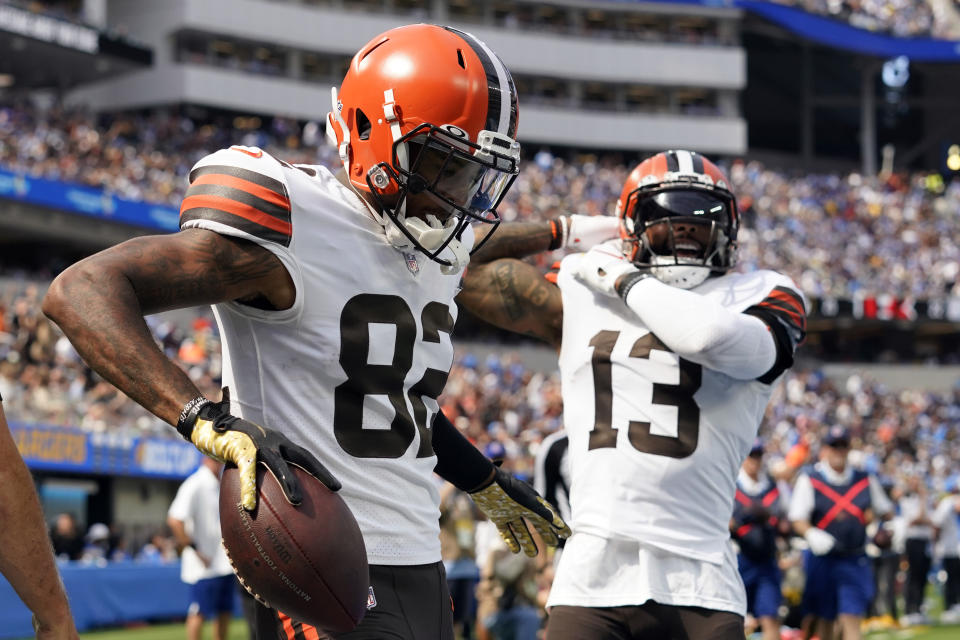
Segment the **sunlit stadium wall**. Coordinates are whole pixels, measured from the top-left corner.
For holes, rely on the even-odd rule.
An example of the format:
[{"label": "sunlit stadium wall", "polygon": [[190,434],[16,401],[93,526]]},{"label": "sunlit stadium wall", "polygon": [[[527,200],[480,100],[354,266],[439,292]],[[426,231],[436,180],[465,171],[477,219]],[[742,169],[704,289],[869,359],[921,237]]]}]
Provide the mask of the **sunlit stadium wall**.
[{"label": "sunlit stadium wall", "polygon": [[[554,2],[565,9],[687,13],[716,22],[725,36],[722,40],[691,44],[608,38],[602,34],[573,36],[520,27],[502,28],[480,15],[475,22],[457,22],[445,1],[432,2],[429,12],[400,14],[365,13],[313,3],[254,0],[124,0],[107,3],[106,20],[154,47],[154,68],[73,91],[68,100],[98,109],[111,109],[189,103],[253,113],[276,114],[320,120],[330,108],[330,87],[339,81],[345,61],[373,35],[399,25],[419,21],[451,23],[480,37],[502,56],[521,89],[521,141],[630,150],[692,145],[707,153],[736,154],[746,151],[747,133],[737,102],[746,82],[745,52],[735,43],[740,10],[676,5]],[[271,55],[283,64],[276,69],[227,68],[213,47],[244,44],[258,48],[269,68]],[[559,87],[562,97],[549,100],[535,93],[545,85]],[[591,92],[600,93],[601,105]]]}]

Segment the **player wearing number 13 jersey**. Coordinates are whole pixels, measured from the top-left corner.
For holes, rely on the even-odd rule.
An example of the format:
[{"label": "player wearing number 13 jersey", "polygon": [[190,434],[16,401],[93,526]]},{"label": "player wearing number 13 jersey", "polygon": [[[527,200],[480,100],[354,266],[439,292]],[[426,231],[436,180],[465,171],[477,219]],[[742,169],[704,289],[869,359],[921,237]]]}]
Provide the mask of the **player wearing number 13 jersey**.
[{"label": "player wearing number 13 jersey", "polygon": [[[570,531],[560,517],[530,489],[492,465],[446,420],[436,404],[452,362],[450,336],[456,315],[454,297],[474,243],[471,222],[495,228],[497,206],[519,171],[516,93],[508,70],[486,45],[470,34],[440,26],[412,25],[382,33],[359,50],[333,100],[326,128],[344,166],[336,174],[317,166],[292,166],[256,148],[235,147],[215,152],[195,164],[181,209],[179,233],[132,240],[74,265],[54,282],[43,306],[95,370],[171,425],[206,454],[238,465],[243,508],[256,508],[255,467],[261,462],[276,476],[290,503],[299,504],[301,491],[288,465],[299,465],[342,494],[361,527],[370,563],[371,591],[367,615],[356,630],[337,638],[453,639],[453,629],[439,546],[439,498],[433,483],[433,471],[469,493],[515,551],[538,552],[524,518],[553,546]],[[157,349],[141,314],[200,304],[214,305],[224,344],[224,383],[233,393],[215,403]],[[318,638],[322,632],[261,608],[257,620],[263,637]]]},{"label": "player wearing number 13 jersey", "polygon": [[653,637],[742,638],[745,601],[728,530],[740,464],[749,451],[776,380],[789,365],[805,330],[804,300],[788,277],[772,272],[733,273],[739,212],[724,175],[708,159],[689,151],[667,151],[642,162],[629,176],[618,204],[619,237],[563,259],[553,286],[526,264],[507,257],[549,248],[545,224],[508,225],[478,254],[470,268],[460,300],[465,307],[499,325],[540,336],[558,347],[571,478],[570,495],[572,536],[566,543],[549,599],[548,639]]}]

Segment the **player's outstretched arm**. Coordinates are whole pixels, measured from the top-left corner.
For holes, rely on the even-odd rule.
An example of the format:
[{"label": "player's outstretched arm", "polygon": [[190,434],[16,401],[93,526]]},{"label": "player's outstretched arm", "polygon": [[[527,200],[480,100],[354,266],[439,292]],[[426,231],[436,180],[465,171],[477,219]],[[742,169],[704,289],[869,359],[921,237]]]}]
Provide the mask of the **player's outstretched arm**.
[{"label": "player's outstretched arm", "polygon": [[521,258],[550,250],[569,248],[585,250],[596,244],[617,237],[619,232],[619,223],[617,218],[610,216],[590,216],[574,214],[560,216],[546,222],[524,222],[504,223],[493,229],[486,225],[476,227],[475,246],[481,247],[471,256],[470,266],[487,263],[503,258]]},{"label": "player's outstretched arm", "polygon": [[17,449],[0,406],[0,528],[11,533],[0,547],[0,571],[33,614],[38,640],[76,640],[78,637],[61,580],[54,562],[53,552],[45,526],[42,513],[31,476]]},{"label": "player's outstretched arm", "polygon": [[470,266],[464,275],[463,288],[457,297],[457,303],[479,317],[499,327],[541,339],[559,349],[561,342],[563,308],[560,290],[556,285],[550,282],[533,266],[516,259],[501,259],[490,263]]},{"label": "player's outstretched arm", "polygon": [[244,507],[253,510],[256,500],[256,462],[264,462],[283,487],[286,497],[294,504],[299,502],[300,488],[286,461],[296,463],[336,490],[340,486],[312,455],[277,432],[230,415],[225,392],[223,401],[215,404],[203,396],[186,374],[159,350],[142,316],[166,310],[237,300],[263,308],[288,309],[295,300],[295,287],[285,267],[275,255],[257,244],[200,229],[188,229],[172,235],[136,238],[101,252],[70,267],[53,282],[42,304],[47,317],[57,323],[90,367],[144,407],[173,426],[205,454],[239,466]]}]

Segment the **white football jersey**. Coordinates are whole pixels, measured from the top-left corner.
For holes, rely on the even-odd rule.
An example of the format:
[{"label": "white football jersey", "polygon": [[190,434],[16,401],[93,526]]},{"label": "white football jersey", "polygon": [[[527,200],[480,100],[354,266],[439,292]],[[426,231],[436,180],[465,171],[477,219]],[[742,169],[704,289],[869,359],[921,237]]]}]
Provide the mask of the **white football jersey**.
[{"label": "white football jersey", "polygon": [[[462,274],[443,275],[438,264],[413,251],[407,253],[394,249],[359,197],[322,166],[291,166],[255,148],[234,147],[205,156],[190,172],[191,185],[181,208],[181,228],[202,228],[259,243],[281,259],[296,286],[296,301],[289,310],[266,311],[237,303],[217,304],[214,309],[223,339],[223,385],[231,387],[232,413],[280,432],[309,450],[343,483],[340,493],[359,522],[371,564],[410,565],[440,561],[439,496],[432,478],[436,461],[430,441],[430,427],[454,356],[450,336],[458,310],[453,302]],[[468,250],[473,241],[470,230],[462,238]]]},{"label": "white football jersey", "polygon": [[[565,258],[558,276],[564,307],[562,342],[559,363],[572,474],[570,496],[573,532],[643,542],[680,556],[720,564],[723,560],[729,537],[728,530],[738,471],[754,440],[773,386],[758,380],[739,380],[678,357],[664,345],[621,300],[600,295],[573,277],[572,261],[580,256]],[[739,312],[757,306],[802,337],[803,302],[789,278],[769,270],[744,274],[732,274],[709,279],[691,291],[717,299],[723,306]]]}]

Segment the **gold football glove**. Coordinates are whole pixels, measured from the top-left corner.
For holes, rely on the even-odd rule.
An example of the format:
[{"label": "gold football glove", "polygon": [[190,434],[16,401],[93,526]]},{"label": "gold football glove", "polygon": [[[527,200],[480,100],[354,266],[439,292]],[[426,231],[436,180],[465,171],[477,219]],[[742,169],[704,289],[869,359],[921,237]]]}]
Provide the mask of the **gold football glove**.
[{"label": "gold football glove", "polygon": [[469,494],[481,511],[496,525],[501,536],[511,551],[516,554],[522,549],[527,556],[533,557],[537,555],[538,549],[524,519],[528,520],[539,533],[547,545],[555,547],[559,544],[559,540],[567,538],[571,533],[570,529],[551,505],[529,486],[496,467],[494,477],[491,483],[485,487]]},{"label": "gold football glove", "polygon": [[257,503],[256,466],[258,461],[264,464],[277,480],[287,500],[295,506],[302,501],[302,491],[288,463],[301,467],[333,491],[338,491],[342,484],[308,451],[292,442],[282,434],[229,414],[229,388],[224,388],[222,402],[214,403],[201,396],[185,406],[177,425],[178,431],[204,454],[226,463],[237,465],[241,484],[241,500],[244,508],[253,511]]}]

